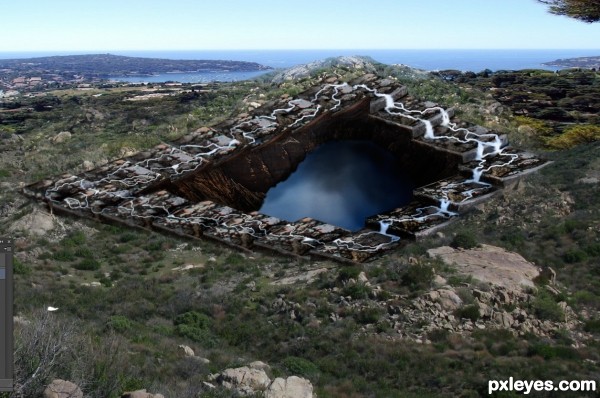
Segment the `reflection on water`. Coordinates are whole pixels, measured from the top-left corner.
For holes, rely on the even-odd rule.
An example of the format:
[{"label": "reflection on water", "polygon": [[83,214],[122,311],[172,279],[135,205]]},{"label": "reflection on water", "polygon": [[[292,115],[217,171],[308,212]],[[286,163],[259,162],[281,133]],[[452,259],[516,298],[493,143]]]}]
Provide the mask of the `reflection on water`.
[{"label": "reflection on water", "polygon": [[324,144],[308,155],[295,172],[286,180],[281,182],[269,190],[260,212],[286,220],[293,221],[305,217],[309,217],[352,230],[363,228],[366,217],[399,207],[409,202],[412,197],[413,183],[395,160],[393,155],[368,141],[343,141]]}]

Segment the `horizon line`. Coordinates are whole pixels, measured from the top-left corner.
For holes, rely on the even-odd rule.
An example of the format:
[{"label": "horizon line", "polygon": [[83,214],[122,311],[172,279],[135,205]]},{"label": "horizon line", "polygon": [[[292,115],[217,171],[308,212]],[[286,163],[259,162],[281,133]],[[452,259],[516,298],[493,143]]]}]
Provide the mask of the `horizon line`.
[{"label": "horizon line", "polygon": [[58,52],[62,53],[71,52],[93,52],[99,54],[103,54],[113,52],[140,51],[172,52],[195,51],[458,51],[530,51],[534,50],[555,51],[600,51],[600,47],[596,48],[273,48],[231,49],[227,48],[219,49],[218,48],[204,49],[200,48],[196,49],[77,49],[63,50],[59,49],[45,50],[38,49],[24,50],[0,50],[0,53],[47,53]]}]

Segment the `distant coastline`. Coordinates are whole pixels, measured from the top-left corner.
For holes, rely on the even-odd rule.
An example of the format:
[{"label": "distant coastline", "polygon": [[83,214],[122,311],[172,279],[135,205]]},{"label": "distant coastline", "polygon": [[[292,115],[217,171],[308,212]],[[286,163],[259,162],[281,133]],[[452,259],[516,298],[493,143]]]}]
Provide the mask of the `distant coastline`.
[{"label": "distant coastline", "polygon": [[[572,64],[567,61],[597,59],[600,50],[462,50],[413,50],[332,49],[328,50],[206,50],[184,51],[143,51],[111,52],[115,55],[99,54],[94,55],[84,54],[75,55],[51,53],[14,53],[0,52],[0,89],[20,89],[14,86],[34,86],[38,84],[37,77],[42,77],[42,82],[67,82],[108,80],[133,83],[162,83],[166,82],[199,83],[236,81],[254,78],[274,68],[281,69],[333,57],[348,55],[363,55],[385,64],[403,64],[414,68],[431,71],[442,70],[452,70],[480,72],[487,69],[491,71],[533,69],[557,70],[573,67],[595,67],[590,64]],[[32,69],[25,75],[18,68],[14,69],[7,58],[15,58],[26,64],[31,63],[32,56],[38,59],[56,60],[64,63],[70,59],[79,60],[91,57],[93,62],[89,68],[66,69],[57,73]],[[133,61],[127,66],[128,59]]]},{"label": "distant coastline", "polygon": [[554,61],[545,63],[543,64],[552,67],[569,68],[583,68],[590,69],[594,68],[596,69],[600,69],[600,56],[593,56],[589,57],[582,57],[563,59],[558,59]]},{"label": "distant coastline", "polygon": [[135,57],[109,54],[86,54],[84,55],[69,55],[8,59],[0,59],[0,72],[2,77],[6,79],[27,78],[55,79],[56,81],[78,79],[90,80],[97,79],[106,79],[112,76],[151,76],[168,73],[224,72],[242,72],[265,71],[273,68],[254,62],[226,60],[184,60],[161,58]]}]

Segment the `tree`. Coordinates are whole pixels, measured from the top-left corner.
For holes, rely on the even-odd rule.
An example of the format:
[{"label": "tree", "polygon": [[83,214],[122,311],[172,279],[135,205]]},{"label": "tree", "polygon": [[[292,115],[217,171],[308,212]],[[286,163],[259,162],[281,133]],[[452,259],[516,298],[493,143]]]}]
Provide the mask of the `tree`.
[{"label": "tree", "polygon": [[539,2],[550,5],[550,12],[557,15],[564,15],[589,23],[597,22],[600,21],[600,2],[597,0],[538,0]]}]

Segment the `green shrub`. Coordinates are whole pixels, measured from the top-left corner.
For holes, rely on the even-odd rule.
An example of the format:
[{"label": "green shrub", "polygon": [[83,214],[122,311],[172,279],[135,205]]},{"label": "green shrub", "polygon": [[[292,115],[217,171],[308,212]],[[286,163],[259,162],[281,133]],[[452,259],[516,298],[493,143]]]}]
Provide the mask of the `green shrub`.
[{"label": "green shrub", "polygon": [[580,290],[574,293],[573,294],[572,298],[577,304],[592,305],[598,303],[598,296],[592,292],[591,292],[587,290]]},{"label": "green shrub", "polygon": [[468,231],[464,231],[456,234],[451,243],[451,247],[458,248],[470,249],[479,245],[475,236],[472,232]]},{"label": "green shrub", "polygon": [[360,274],[360,268],[355,266],[342,266],[339,271],[338,274],[337,280],[340,281],[346,281],[350,279],[357,279],[359,274]]},{"label": "green shrub", "polygon": [[190,311],[185,313],[184,313],[177,316],[174,321],[175,327],[175,332],[180,336],[185,337],[200,344],[206,348],[212,348],[216,346],[216,339],[209,330],[212,322],[208,316],[195,311]]},{"label": "green shrub", "polygon": [[342,291],[342,296],[351,296],[355,300],[368,298],[372,290],[370,287],[362,283],[354,283],[346,286]]},{"label": "green shrub", "polygon": [[13,268],[14,274],[19,275],[27,275],[31,273],[31,271],[30,267],[25,266],[18,258],[14,257],[13,262]]},{"label": "green shrub", "polygon": [[68,249],[63,249],[55,252],[51,254],[52,259],[58,261],[65,261],[63,262],[69,261],[73,261],[77,258],[76,257],[72,250]]},{"label": "green shrub", "polygon": [[472,305],[467,305],[462,307],[462,308],[457,309],[455,313],[456,316],[462,319],[462,318],[469,319],[474,322],[478,320],[480,316],[479,309],[479,307],[475,304],[470,304]]},{"label": "green shrub", "polygon": [[200,313],[196,311],[190,311],[179,315],[175,318],[174,323],[176,325],[186,325],[202,329],[206,329],[210,326],[211,322],[210,318],[206,315]]},{"label": "green shrub", "polygon": [[312,362],[306,359],[298,357],[293,356],[289,356],[283,360],[283,364],[290,374],[303,376],[308,378],[312,378],[320,372],[318,367]]},{"label": "green shrub", "polygon": [[434,343],[443,343],[447,342],[449,335],[450,337],[450,333],[447,329],[443,329],[439,328],[441,329],[436,329],[430,330],[427,334],[428,339],[432,341]]},{"label": "green shrub", "polygon": [[551,296],[547,291],[542,290],[535,298],[532,303],[532,309],[535,315],[539,318],[544,320],[559,321],[564,320],[564,314],[562,309],[558,305],[553,296]]},{"label": "green shrub", "polygon": [[586,252],[578,249],[571,249],[564,253],[563,258],[565,262],[571,264],[585,261],[588,257]]},{"label": "green shrub", "polygon": [[584,329],[586,332],[593,333],[600,333],[600,319],[593,319],[586,321],[584,325]]},{"label": "green shrub", "polygon": [[237,253],[232,253],[225,258],[225,263],[231,265],[239,265],[243,264],[245,261],[245,257]]},{"label": "green shrub", "polygon": [[115,315],[110,317],[106,325],[110,329],[114,330],[118,332],[124,332],[132,328],[133,324],[131,320],[126,317],[122,315]]},{"label": "green shrub", "polygon": [[84,258],[78,263],[73,266],[75,269],[79,270],[94,271],[100,269],[101,266],[100,262],[92,258]]},{"label": "green shrub", "polygon": [[62,239],[61,244],[62,245],[68,247],[74,247],[79,246],[85,244],[87,239],[86,238],[85,234],[81,231],[77,231],[69,234],[64,238]]},{"label": "green shrub", "polygon": [[538,355],[546,359],[579,359],[580,355],[576,350],[571,347],[559,345],[550,345],[542,343],[538,343],[531,346],[529,350],[529,355]]},{"label": "green shrub", "polygon": [[379,320],[382,315],[382,310],[377,307],[367,307],[355,313],[354,317],[357,323],[364,324],[374,324]]},{"label": "green shrub", "polygon": [[600,256],[600,243],[595,243],[590,245],[589,245],[585,248],[585,252],[589,255],[593,257],[597,257]]},{"label": "green shrub", "polygon": [[93,258],[94,256],[92,250],[87,247],[79,247],[81,248],[77,248],[74,253],[76,257],[83,258]]},{"label": "green shrub", "polygon": [[175,331],[179,336],[188,338],[193,341],[200,344],[203,348],[212,348],[216,347],[217,343],[215,338],[209,331],[195,327],[183,324],[175,326]]},{"label": "green shrub", "polygon": [[136,234],[130,232],[126,232],[119,237],[119,242],[124,243],[130,242],[136,240],[137,238]]},{"label": "green shrub", "polygon": [[434,272],[432,268],[428,266],[422,265],[411,265],[401,277],[401,284],[408,287],[412,290],[418,290],[423,289],[429,287],[434,276]]}]

